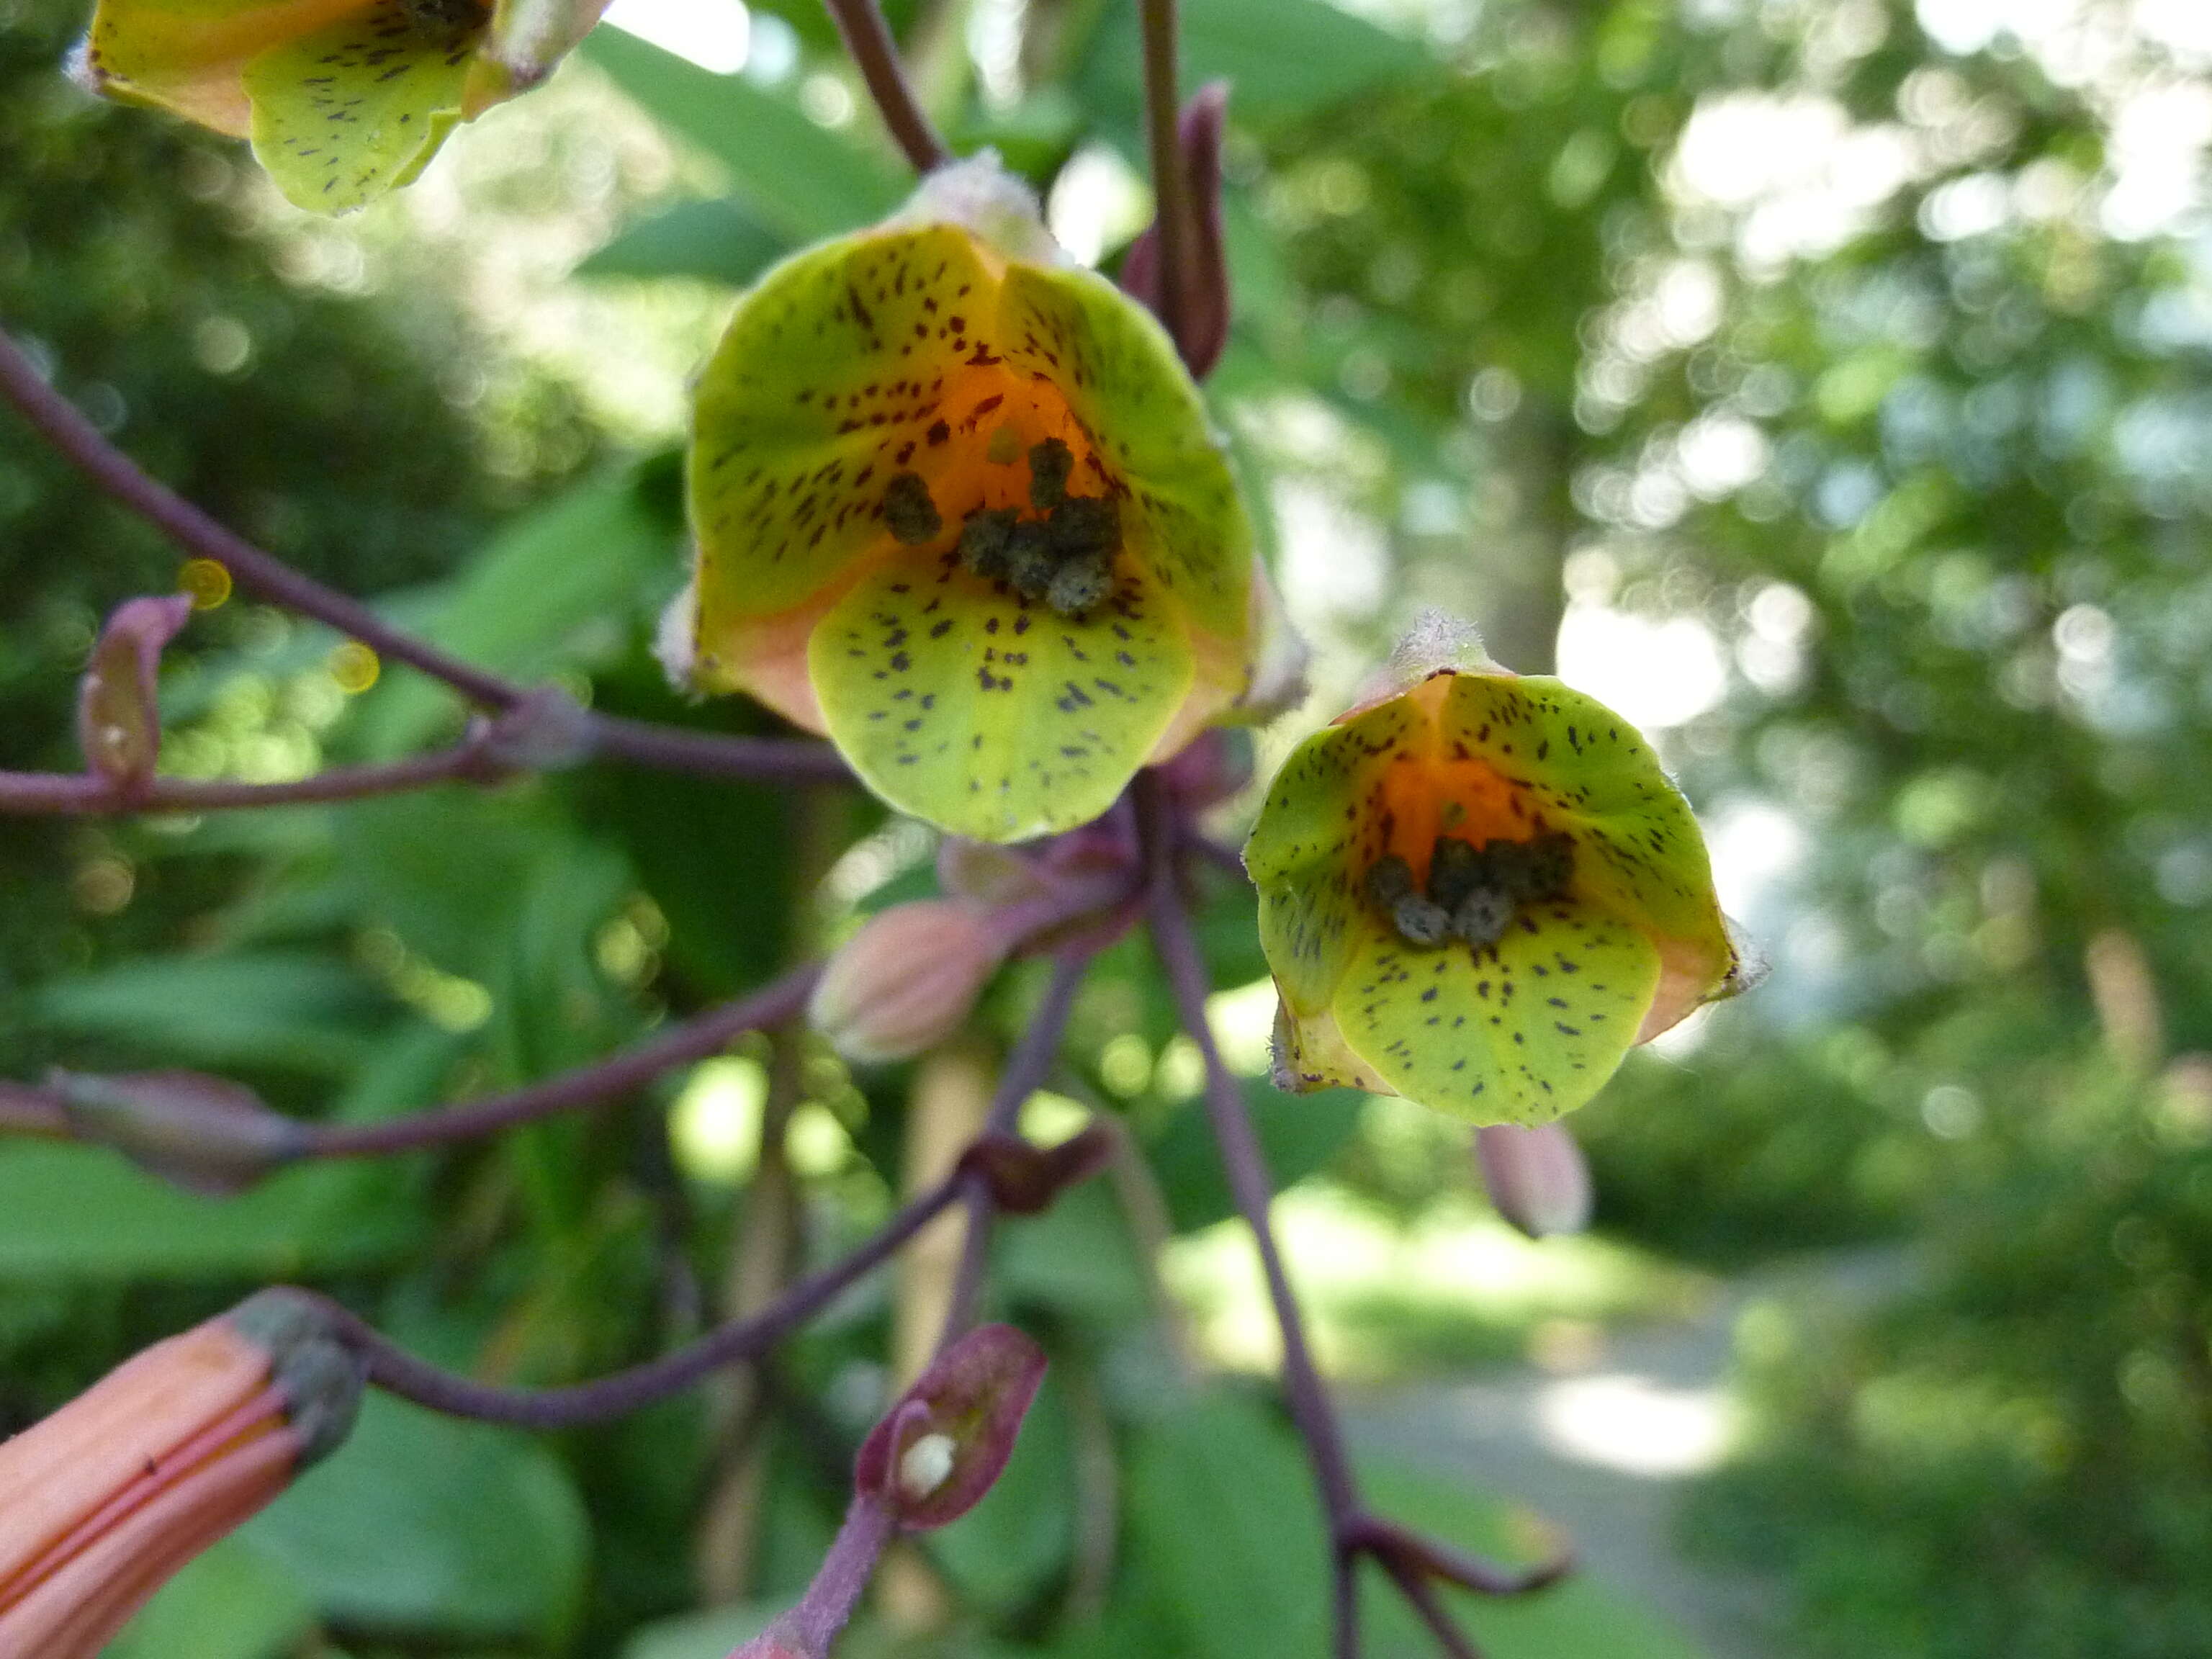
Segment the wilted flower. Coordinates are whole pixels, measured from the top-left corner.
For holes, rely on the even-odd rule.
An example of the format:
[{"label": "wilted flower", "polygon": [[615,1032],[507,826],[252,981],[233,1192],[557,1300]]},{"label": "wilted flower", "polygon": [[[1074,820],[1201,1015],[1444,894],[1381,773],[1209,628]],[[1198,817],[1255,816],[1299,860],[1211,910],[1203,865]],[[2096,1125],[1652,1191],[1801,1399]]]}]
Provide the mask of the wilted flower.
[{"label": "wilted flower", "polygon": [[352,1425],[362,1379],[359,1361],[334,1336],[313,1301],[295,1291],[264,1291],[225,1315],[138,1354],[81,1396],[0,1447],[0,1653],[48,1659],[89,1659],[170,1575],[278,1495],[299,1473],[341,1442]]},{"label": "wilted flower", "polygon": [[79,740],[88,768],[123,791],[140,790],[151,782],[157,762],[161,732],[155,681],[162,650],[188,619],[193,603],[187,595],[135,598],[117,607],[103,627],[79,685],[77,716]]},{"label": "wilted flower", "polygon": [[1512,676],[1448,634],[1432,638],[1400,666],[1394,691],[1353,710],[1297,747],[1279,771],[1245,851],[1259,892],[1261,939],[1281,997],[1276,1060],[1279,1083],[1293,1091],[1340,1085],[1395,1092],[1479,1122],[1544,1122],[1588,1101],[1632,1046],[1668,1029],[1701,1003],[1731,989],[1736,957],[1717,903],[1704,842],[1687,806],[1636,730],[1601,705],[1551,678]]},{"label": "wilted flower", "polygon": [[544,79],[598,21],[606,0],[100,0],[73,68],[93,91],[162,108],[233,137],[251,138],[257,157],[288,199],[310,212],[348,212],[416,176],[455,125]]},{"label": "wilted flower", "polygon": [[748,690],[796,723],[829,734],[865,781],[893,805],[963,836],[1001,843],[1073,826],[1103,812],[1139,765],[1172,754],[1248,693],[1260,632],[1250,526],[1195,388],[1152,317],[1102,277],[1070,264],[1043,230],[1033,198],[988,155],[932,174],[908,207],[877,229],[823,244],[778,264],[742,301],[699,386],[688,486],[699,556],[696,580],[664,623],[662,653],[676,677],[703,690]]},{"label": "wilted flower", "polygon": [[938,1044],[957,1030],[1006,953],[1009,942],[993,924],[993,911],[963,899],[939,899],[895,905],[878,913],[831,956],[810,1000],[809,1019],[846,1058],[863,1064],[907,1059]]},{"label": "wilted flower", "polygon": [[1580,1231],[1588,1224],[1594,1200],[1589,1169],[1580,1149],[1565,1127],[1557,1121],[1530,1126],[1514,1124],[1486,1125],[1476,1131],[1474,1148],[1478,1167],[1490,1197],[1502,1218],[1531,1238]]}]

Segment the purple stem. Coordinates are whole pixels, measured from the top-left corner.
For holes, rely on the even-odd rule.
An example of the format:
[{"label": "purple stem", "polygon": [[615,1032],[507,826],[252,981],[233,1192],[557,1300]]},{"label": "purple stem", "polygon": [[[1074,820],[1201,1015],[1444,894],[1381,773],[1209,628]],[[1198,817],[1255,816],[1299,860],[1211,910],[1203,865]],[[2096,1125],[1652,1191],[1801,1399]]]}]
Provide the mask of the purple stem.
[{"label": "purple stem", "polygon": [[681,1391],[720,1367],[760,1357],[873,1268],[886,1261],[915,1233],[961,1198],[968,1177],[957,1170],[951,1177],[904,1206],[869,1240],[842,1260],[796,1283],[771,1305],[750,1317],[727,1323],[670,1355],[588,1382],[550,1389],[518,1389],[488,1384],[434,1367],[398,1347],[368,1323],[335,1303],[325,1304],[348,1343],[363,1357],[368,1381],[396,1395],[446,1414],[547,1431],[601,1420],[639,1409]]},{"label": "purple stem", "polygon": [[[1057,957],[1045,997],[1004,1066],[981,1133],[984,1138],[1016,1133],[1021,1107],[1049,1074],[1076,997],[1092,957],[1090,951],[1072,951]],[[963,1184],[967,1224],[944,1328],[937,1346],[939,1354],[972,1326],[988,1261],[989,1242],[998,1212],[988,1181],[972,1174]]]},{"label": "purple stem", "polygon": [[811,964],[787,974],[759,991],[690,1018],[619,1054],[535,1084],[459,1106],[362,1125],[301,1124],[297,1158],[322,1158],[380,1156],[483,1136],[510,1127],[611,1099],[643,1085],[666,1071],[717,1053],[740,1035],[783,1023],[801,1012],[821,969]]},{"label": "purple stem", "polygon": [[[63,456],[101,491],[157,528],[186,552],[222,563],[240,587],[339,629],[394,660],[409,663],[490,709],[507,710],[530,695],[524,687],[459,659],[386,622],[369,606],[307,576],[247,541],[147,474],[46,380],[18,343],[0,330],[0,394]],[[831,748],[810,741],[726,737],[578,711],[590,750],[672,769],[789,781],[826,781],[850,776]],[[34,804],[25,811],[100,810]],[[27,789],[35,797],[50,785]]]},{"label": "purple stem", "polygon": [[927,118],[903,71],[894,38],[875,0],[823,0],[892,137],[916,171],[926,175],[951,159],[950,152]]},{"label": "purple stem", "polygon": [[800,1601],[771,1627],[770,1636],[788,1639],[799,1655],[826,1656],[865,1593],[881,1554],[897,1530],[897,1520],[882,1500],[865,1493],[857,1493],[830,1549]]},{"label": "purple stem", "polygon": [[472,745],[464,744],[440,752],[387,763],[335,768],[295,781],[262,783],[158,777],[137,789],[119,788],[112,781],[96,775],[0,772],[0,813],[95,815],[169,811],[188,812],[348,800],[416,789],[452,781],[487,782],[506,775]]},{"label": "purple stem", "polygon": [[1150,169],[1156,198],[1155,222],[1158,237],[1159,311],[1168,335],[1180,345],[1186,340],[1189,315],[1192,219],[1179,127],[1177,18],[1175,0],[1140,0],[1144,84]]}]

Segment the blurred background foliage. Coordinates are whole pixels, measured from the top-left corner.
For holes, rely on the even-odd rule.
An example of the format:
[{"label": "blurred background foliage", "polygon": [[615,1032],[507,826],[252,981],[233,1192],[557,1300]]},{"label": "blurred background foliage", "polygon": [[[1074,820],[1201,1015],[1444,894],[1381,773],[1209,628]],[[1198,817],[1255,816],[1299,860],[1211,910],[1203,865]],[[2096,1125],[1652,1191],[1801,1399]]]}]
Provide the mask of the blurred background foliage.
[{"label": "blurred background foliage", "polygon": [[[1392,1101],[1276,1098],[1259,1079],[1268,1006],[1245,895],[1224,883],[1206,918],[1224,1043],[1249,1073],[1329,1364],[1388,1407],[1421,1378],[1601,1371],[1609,1343],[1702,1317],[1732,1342],[1733,1447],[1689,1506],[1685,1545],[1778,1584],[1781,1622],[1741,1651],[1954,1659],[2212,1656],[2212,779],[2211,260],[2212,24],[2190,0],[1186,0],[1188,76],[1232,82],[1227,219],[1237,321],[1210,396],[1258,500],[1287,602],[1318,649],[1315,698],[1260,746],[1261,772],[1428,604],[1474,616],[1509,666],[1561,672],[1644,726],[1702,811],[1729,904],[1773,961],[1766,987],[1640,1054],[1576,1126],[1598,1170],[1599,1237],[1525,1248],[1482,1211],[1459,1129]],[[811,0],[626,0],[556,82],[463,132],[413,191],[337,224],[285,210],[237,149],[76,94],[53,70],[82,15],[56,0],[0,0],[0,311],[100,424],[161,476],[266,544],[478,660],[624,711],[748,731],[764,716],[672,697],[645,647],[678,574],[683,386],[735,289],[780,253],[891,204],[902,179]],[[304,1115],[367,1119],[549,1074],[750,983],[928,882],[929,839],[861,802],[600,769],[477,792],[187,821],[0,821],[0,1064],[220,1069]],[[579,1377],[674,1342],[859,1235],[917,1179],[1036,989],[1012,973],[966,1042],[918,1066],[854,1076],[796,1035],[760,1040],[598,1115],[447,1156],[301,1170],[229,1203],[185,1198],[88,1149],[0,1146],[0,1431],[21,1425],[137,1346],[276,1276],[327,1286],[427,1354],[515,1382]],[[1039,1129],[1101,1103],[1127,1115],[1145,1154],[1000,1241],[994,1303],[1048,1342],[1056,1369],[1003,1489],[892,1577],[857,1652],[1261,1656],[1320,1650],[1318,1543],[1300,1462],[1264,1389],[1271,1341],[1160,988],[1133,947],[1103,961]],[[803,1583],[836,1521],[842,1463],[927,1322],[926,1259],[846,1304],[750,1384],[544,1443],[378,1406],[343,1456],[178,1583],[118,1645],[123,1656],[720,1655]],[[1067,246],[1109,266],[1145,219],[1133,8],[1119,0],[912,0],[890,7],[939,119],[1036,179]],[[284,616],[234,601],[198,618],[164,674],[170,770],[271,780],[434,743],[458,726],[453,700]],[[13,430],[0,454],[0,765],[70,767],[72,679],[105,608],[173,581],[174,556]],[[1694,1651],[1595,1576],[1537,1603],[1475,1612],[1488,1650],[1512,1659]],[[1428,1469],[1376,1473],[1401,1511],[1501,1550],[1538,1548],[1528,1514]],[[1422,1650],[1377,1609],[1377,1651]]]}]

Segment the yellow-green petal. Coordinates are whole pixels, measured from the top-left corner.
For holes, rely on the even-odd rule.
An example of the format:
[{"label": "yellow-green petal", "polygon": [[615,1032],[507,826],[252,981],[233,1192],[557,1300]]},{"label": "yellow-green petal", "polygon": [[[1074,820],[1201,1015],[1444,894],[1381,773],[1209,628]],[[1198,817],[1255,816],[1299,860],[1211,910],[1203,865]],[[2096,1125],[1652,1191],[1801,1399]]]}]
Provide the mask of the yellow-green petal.
[{"label": "yellow-green petal", "polygon": [[247,64],[244,82],[252,104],[252,135],[257,156],[289,201],[313,211],[335,214],[356,209],[416,176],[459,119],[473,54],[487,27],[488,14],[471,0],[377,0],[335,22],[264,52]]},{"label": "yellow-green petal", "polygon": [[1369,915],[1361,886],[1366,866],[1384,850],[1368,801],[1370,772],[1376,760],[1403,750],[1419,730],[1419,713],[1404,699],[1393,699],[1341,726],[1327,727],[1304,740],[1279,768],[1245,849],[1244,860],[1259,895],[1259,928],[1263,950],[1285,1000],[1296,1014],[1315,1014],[1328,1006],[1351,962]]},{"label": "yellow-green petal", "polygon": [[1188,690],[1194,662],[1187,636],[1166,619],[1159,588],[1142,570],[1125,570],[1114,598],[1079,620],[1062,617],[961,571],[956,557],[876,563],[825,618],[810,641],[810,671],[828,725],[863,781],[895,806],[963,836],[1007,842],[1075,826],[1103,813],[1149,753]]},{"label": "yellow-green petal", "polygon": [[358,9],[362,0],[99,0],[83,47],[82,67],[92,87],[108,95],[161,107],[236,137],[248,135],[251,109],[242,77],[246,64],[262,52],[331,24]]},{"label": "yellow-green petal", "polygon": [[1333,1003],[1343,1044],[1397,1093],[1479,1124],[1545,1122],[1587,1103],[1618,1066],[1657,987],[1661,966],[1656,946],[1633,927],[1592,906],[1571,900],[1528,907],[1494,949],[1416,948],[1379,926],[1360,929],[1350,967]]}]

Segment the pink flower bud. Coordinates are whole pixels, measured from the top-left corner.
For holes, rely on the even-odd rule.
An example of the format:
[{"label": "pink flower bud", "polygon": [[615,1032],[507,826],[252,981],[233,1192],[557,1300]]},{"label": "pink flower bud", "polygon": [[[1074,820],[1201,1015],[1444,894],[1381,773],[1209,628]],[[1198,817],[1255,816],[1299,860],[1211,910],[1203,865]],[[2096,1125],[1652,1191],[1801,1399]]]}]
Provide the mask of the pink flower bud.
[{"label": "pink flower bud", "polygon": [[877,915],[831,957],[808,1005],[810,1019],[846,1058],[863,1064],[911,1058],[945,1039],[959,1027],[1005,953],[1005,945],[989,924],[989,913],[963,900],[928,900],[894,906]]},{"label": "pink flower bud", "polygon": [[154,776],[161,738],[155,680],[161,650],[181,628],[193,609],[190,596],[181,594],[128,600],[112,612],[95,644],[79,687],[78,724],[80,743],[89,769],[122,790],[143,789]]},{"label": "pink flower bud", "polygon": [[865,1441],[855,1462],[857,1494],[882,1504],[908,1529],[933,1529],[960,1517],[984,1496],[1001,1474],[1047,1367],[1044,1353],[1033,1340],[1009,1326],[990,1325],[969,1332],[937,1358]]},{"label": "pink flower bud", "polygon": [[295,1291],[262,1291],[228,1314],[141,1352],[70,1404],[0,1447],[0,1653],[48,1659],[94,1659],[116,1630],[170,1576],[283,1492],[298,1474],[343,1441],[353,1422],[363,1376],[359,1359],[335,1335],[318,1302]]},{"label": "pink flower bud", "polygon": [[1505,1220],[1532,1238],[1582,1231],[1589,1221],[1593,1196],[1589,1169],[1578,1146],[1564,1126],[1556,1121],[1529,1127],[1513,1125],[1486,1126],[1476,1131],[1475,1152],[1481,1176],[1494,1205]]},{"label": "pink flower bud", "polygon": [[244,1190],[295,1155],[301,1138],[298,1124],[267,1108],[252,1091],[226,1080],[191,1072],[172,1071],[104,1076],[56,1071],[48,1079],[49,1087],[61,1097],[63,1115],[75,1139],[111,1146],[143,1168],[186,1190],[222,1196]]}]

